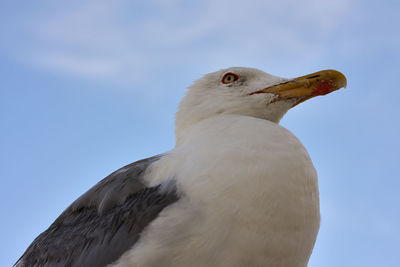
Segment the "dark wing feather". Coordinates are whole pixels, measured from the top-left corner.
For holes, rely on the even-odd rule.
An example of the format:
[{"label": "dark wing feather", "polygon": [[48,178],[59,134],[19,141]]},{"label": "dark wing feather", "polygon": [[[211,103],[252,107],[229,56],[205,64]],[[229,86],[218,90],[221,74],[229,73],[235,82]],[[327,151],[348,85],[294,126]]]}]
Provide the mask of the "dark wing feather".
[{"label": "dark wing feather", "polygon": [[146,187],[141,178],[146,168],[160,158],[158,156],[130,164],[105,178],[79,198],[66,209],[47,230],[36,238],[16,264],[17,267],[34,266],[105,266],[113,262],[136,243],[145,227],[167,206],[177,201],[178,197],[174,185],[166,187],[160,185],[153,187]]}]

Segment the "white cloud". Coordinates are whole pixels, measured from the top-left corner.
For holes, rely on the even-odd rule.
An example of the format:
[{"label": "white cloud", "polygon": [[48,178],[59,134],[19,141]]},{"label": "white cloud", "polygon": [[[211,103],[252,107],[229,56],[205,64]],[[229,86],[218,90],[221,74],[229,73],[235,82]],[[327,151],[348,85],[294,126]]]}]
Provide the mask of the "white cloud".
[{"label": "white cloud", "polygon": [[48,15],[48,11],[26,20],[26,30],[31,32],[30,46],[25,47],[19,54],[32,65],[63,73],[78,75],[90,78],[97,77],[119,80],[129,79],[131,73],[142,74],[160,65],[173,66],[188,64],[209,65],[247,63],[263,64],[267,59],[271,62],[290,61],[294,57],[305,62],[315,62],[324,52],[318,40],[333,31],[343,23],[339,18],[346,15],[349,11],[351,2],[346,0],[330,1],[307,0],[299,1],[245,1],[212,0],[189,4],[180,0],[171,1],[157,0],[140,5],[124,1],[90,1],[85,4],[69,4],[68,8],[61,6],[52,10],[52,15]]},{"label": "white cloud", "polygon": [[33,59],[38,67],[45,68],[51,67],[53,71],[62,72],[72,74],[77,74],[82,75],[89,78],[96,78],[100,76],[104,77],[108,77],[113,76],[119,71],[120,67],[117,63],[112,60],[108,60],[103,58],[97,58],[93,59],[75,55],[71,54],[69,55],[65,53],[59,54],[43,54]]}]

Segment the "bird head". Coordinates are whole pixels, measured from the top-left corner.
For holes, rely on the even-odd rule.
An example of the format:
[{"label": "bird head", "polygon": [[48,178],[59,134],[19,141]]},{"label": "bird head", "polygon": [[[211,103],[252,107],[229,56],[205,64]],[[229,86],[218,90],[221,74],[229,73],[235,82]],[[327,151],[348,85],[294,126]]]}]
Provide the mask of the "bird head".
[{"label": "bird head", "polygon": [[326,70],[295,78],[290,79],[275,76],[254,68],[234,67],[207,74],[193,83],[189,88],[185,96],[179,105],[179,109],[176,115],[176,135],[178,139],[178,133],[195,124],[205,119],[224,114],[234,114],[254,117],[263,119],[278,123],[283,116],[289,109],[306,100],[319,95],[324,95],[346,86],[346,77],[341,73],[334,70]]}]

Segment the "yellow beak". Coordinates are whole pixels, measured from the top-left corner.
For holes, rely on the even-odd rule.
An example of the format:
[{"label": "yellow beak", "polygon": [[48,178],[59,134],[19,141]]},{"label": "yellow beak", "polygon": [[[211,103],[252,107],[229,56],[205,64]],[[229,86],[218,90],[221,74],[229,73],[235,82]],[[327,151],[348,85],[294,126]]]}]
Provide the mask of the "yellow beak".
[{"label": "yellow beak", "polygon": [[328,94],[343,87],[346,87],[347,83],[346,78],[341,72],[334,70],[325,70],[303,76],[293,79],[250,93],[250,95],[262,93],[269,93],[277,95],[273,102],[282,100],[295,98],[297,100],[293,106],[295,106],[315,96]]}]

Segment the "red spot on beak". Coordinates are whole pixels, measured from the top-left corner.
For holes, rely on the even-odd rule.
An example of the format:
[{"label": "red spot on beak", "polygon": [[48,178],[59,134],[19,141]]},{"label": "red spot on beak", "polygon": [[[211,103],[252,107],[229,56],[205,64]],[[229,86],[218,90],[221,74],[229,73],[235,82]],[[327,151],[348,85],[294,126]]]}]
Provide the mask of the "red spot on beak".
[{"label": "red spot on beak", "polygon": [[323,81],[322,81],[317,84],[315,89],[313,90],[312,95],[315,96],[321,95],[325,95],[335,90],[336,88],[335,82],[330,80],[325,80]]}]

